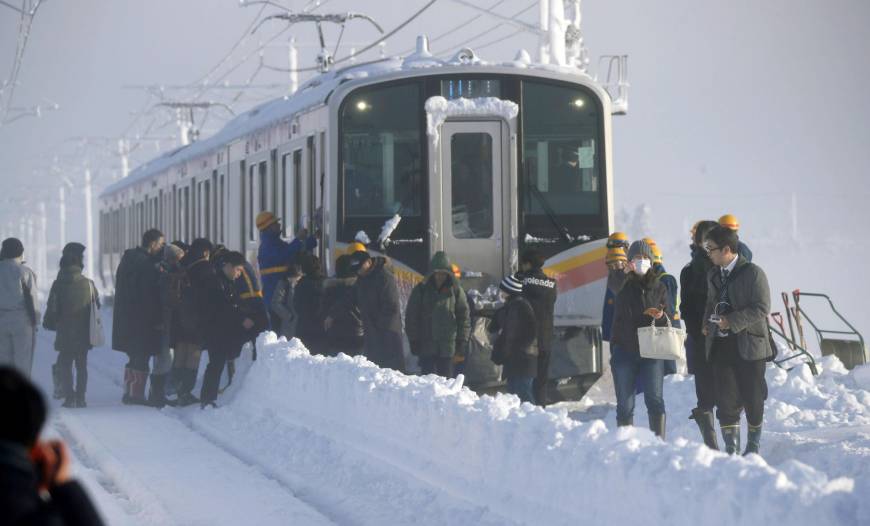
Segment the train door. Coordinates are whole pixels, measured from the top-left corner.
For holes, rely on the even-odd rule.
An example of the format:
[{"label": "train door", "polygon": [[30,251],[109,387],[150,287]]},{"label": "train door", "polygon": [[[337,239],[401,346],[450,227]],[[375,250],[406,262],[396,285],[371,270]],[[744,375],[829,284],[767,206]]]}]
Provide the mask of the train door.
[{"label": "train door", "polygon": [[442,127],[440,137],[440,177],[433,177],[430,192],[430,211],[440,217],[440,243],[432,248],[446,251],[449,258],[466,271],[479,272],[498,280],[509,270],[509,255],[504,242],[510,209],[506,196],[509,191],[508,141],[509,132],[502,121],[448,121]]},{"label": "train door", "polygon": [[293,239],[296,233],[303,225],[302,217],[303,187],[303,180],[305,176],[303,159],[307,142],[303,139],[293,141],[282,147],[278,154],[277,170],[279,174],[277,187],[281,193],[276,211],[281,218],[284,229],[283,236],[289,239]]}]

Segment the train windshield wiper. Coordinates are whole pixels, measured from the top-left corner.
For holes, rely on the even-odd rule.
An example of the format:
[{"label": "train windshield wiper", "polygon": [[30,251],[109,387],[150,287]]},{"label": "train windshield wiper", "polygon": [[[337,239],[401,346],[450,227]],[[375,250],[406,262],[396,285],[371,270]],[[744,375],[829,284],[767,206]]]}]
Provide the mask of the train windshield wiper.
[{"label": "train windshield wiper", "polygon": [[533,196],[535,196],[553,226],[565,242],[570,244],[574,242],[574,238],[570,234],[565,226],[560,223],[549,203],[537,187],[536,187],[530,182],[527,186]]}]

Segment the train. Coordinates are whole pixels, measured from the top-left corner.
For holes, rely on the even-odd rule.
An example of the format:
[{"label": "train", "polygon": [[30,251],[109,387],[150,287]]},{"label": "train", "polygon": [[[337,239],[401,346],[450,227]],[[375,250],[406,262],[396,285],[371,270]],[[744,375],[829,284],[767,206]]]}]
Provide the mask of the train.
[{"label": "train", "polygon": [[[409,55],[341,67],[313,77],[292,94],[263,103],[235,117],[212,136],[175,149],[145,163],[99,194],[99,275],[110,290],[123,250],[137,245],[144,230],[158,227],[169,240],[205,237],[241,252],[255,265],[258,241],[255,217],[266,209],[282,218],[286,238],[304,229],[318,236],[318,254],[327,273],[332,273],[336,258],[362,238],[372,253],[389,257],[404,298],[427,273],[430,256],[441,249],[461,268],[463,286],[484,296],[504,275],[516,271],[518,254],[531,247],[547,256],[544,272],[557,280],[558,292],[551,366],[551,398],[579,398],[602,374],[601,312],[606,279],[605,244],[614,222],[612,159],[612,116],[620,112],[607,88],[580,69],[533,63],[526,55],[505,63],[488,63],[466,48],[444,61],[430,55],[425,37],[418,37],[417,50]],[[499,386],[498,369],[486,360],[466,370],[466,383],[484,390]]]}]

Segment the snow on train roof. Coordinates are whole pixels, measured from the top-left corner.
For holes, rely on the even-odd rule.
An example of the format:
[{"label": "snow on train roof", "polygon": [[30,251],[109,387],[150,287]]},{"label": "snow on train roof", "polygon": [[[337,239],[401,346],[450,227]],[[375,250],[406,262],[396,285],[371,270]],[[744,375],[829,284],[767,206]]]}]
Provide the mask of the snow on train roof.
[{"label": "snow on train roof", "polygon": [[425,52],[416,52],[404,58],[396,57],[350,66],[320,75],[308,81],[293,94],[266,102],[232,119],[217,133],[207,138],[172,150],[135,168],[127,177],[108,186],[100,193],[100,197],[108,196],[163,172],[173,166],[207,154],[241,137],[291,117],[306,109],[325,102],[337,87],[347,81],[383,76],[392,73],[450,66],[497,66],[521,69],[536,69],[588,77],[584,72],[573,67],[532,63],[526,50],[521,50],[513,61],[498,63],[486,63],[467,50],[462,50],[450,60],[440,60]]}]

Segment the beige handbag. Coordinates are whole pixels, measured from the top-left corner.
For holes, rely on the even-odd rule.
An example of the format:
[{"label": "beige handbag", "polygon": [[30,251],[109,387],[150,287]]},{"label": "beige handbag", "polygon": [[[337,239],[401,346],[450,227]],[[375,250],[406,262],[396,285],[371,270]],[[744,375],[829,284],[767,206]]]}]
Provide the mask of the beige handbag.
[{"label": "beige handbag", "polygon": [[644,327],[637,329],[640,354],[642,358],[668,360],[685,360],[684,342],[686,338],[686,329],[673,327],[666,313],[667,327],[656,327],[654,318],[649,327]]}]

